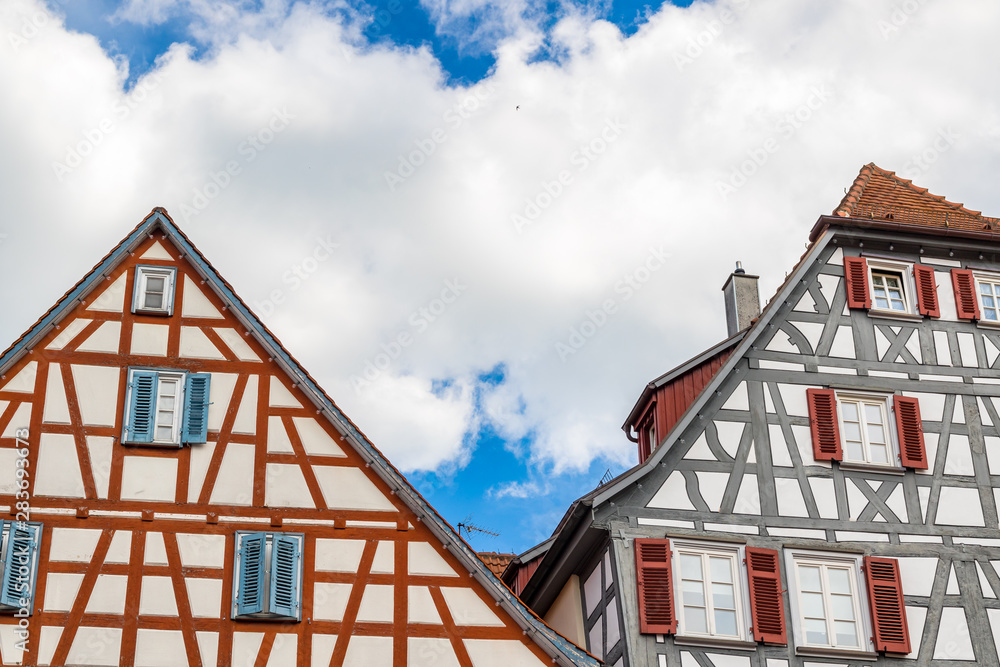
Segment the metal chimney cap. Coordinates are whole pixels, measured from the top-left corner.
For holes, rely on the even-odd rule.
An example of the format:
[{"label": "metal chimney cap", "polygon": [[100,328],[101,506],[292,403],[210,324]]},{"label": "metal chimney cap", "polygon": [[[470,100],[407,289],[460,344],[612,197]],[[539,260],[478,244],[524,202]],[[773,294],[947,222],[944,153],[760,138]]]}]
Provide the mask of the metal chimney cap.
[{"label": "metal chimney cap", "polygon": [[741,261],[737,261],[736,264],[736,269],[734,273],[740,274],[744,274],[745,272]]}]

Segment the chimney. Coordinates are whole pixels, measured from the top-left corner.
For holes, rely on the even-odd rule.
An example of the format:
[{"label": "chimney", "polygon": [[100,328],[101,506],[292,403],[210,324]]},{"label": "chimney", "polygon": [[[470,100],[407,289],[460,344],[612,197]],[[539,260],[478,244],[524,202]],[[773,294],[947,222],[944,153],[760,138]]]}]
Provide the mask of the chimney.
[{"label": "chimney", "polygon": [[746,274],[741,262],[737,261],[735,271],[730,275],[722,289],[724,293],[728,333],[731,336],[749,327],[752,320],[760,315],[760,306],[757,282],[759,276]]}]

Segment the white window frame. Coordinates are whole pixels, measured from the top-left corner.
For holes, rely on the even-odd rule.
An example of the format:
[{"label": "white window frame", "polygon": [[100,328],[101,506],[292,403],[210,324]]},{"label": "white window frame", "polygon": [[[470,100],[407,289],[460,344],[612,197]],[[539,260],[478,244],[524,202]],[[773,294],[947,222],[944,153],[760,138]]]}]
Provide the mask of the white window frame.
[{"label": "white window frame", "polygon": [[[751,623],[751,613],[749,601],[748,578],[745,562],[745,546],[740,544],[705,542],[693,540],[681,540],[676,538],[671,540],[671,566],[675,605],[678,621],[676,638],[680,643],[699,644],[754,645],[750,629]],[[711,632],[715,617],[711,613],[710,592],[706,591],[706,612],[710,633],[692,632],[686,628],[685,609],[683,594],[683,579],[680,556],[684,554],[697,555],[702,557],[702,576],[710,580],[710,574],[704,569],[709,557],[714,556],[730,559],[735,598],[737,635],[723,635]]]},{"label": "white window frame", "polygon": [[[919,317],[916,302],[916,286],[913,274],[913,264],[909,263],[866,257],[868,272],[868,287],[871,300],[870,312],[880,315],[908,317]],[[876,302],[874,277],[876,273],[887,273],[900,274],[900,285],[904,302],[905,310],[897,310],[879,307]]]},{"label": "white window frame", "polygon": [[[841,463],[883,469],[901,470],[902,466],[895,424],[895,415],[892,400],[894,394],[846,391],[835,391],[837,407],[838,427],[840,433],[843,456]],[[886,443],[888,450],[888,463],[879,463],[871,461],[869,438],[867,428],[861,428],[862,446],[865,456],[864,461],[847,457],[847,437],[844,421],[843,402],[877,403],[882,410],[883,422]],[[864,411],[859,409],[859,418],[865,419]],[[867,427],[867,422],[862,421],[862,425]]]},{"label": "white window frame", "polygon": [[[125,407],[124,423],[126,430],[131,422],[131,396],[134,372],[157,372],[157,404],[154,408],[153,438],[152,442],[138,442],[134,444],[148,446],[181,446],[181,429],[183,418],[186,379],[187,373],[183,371],[178,371],[144,368],[129,368]],[[166,440],[157,438],[157,425],[159,410],[160,387],[164,381],[177,382],[177,390],[172,428],[172,439]],[[126,443],[133,444],[130,440],[125,440]]]},{"label": "white window frame", "polygon": [[[181,428],[183,416],[184,400],[184,390],[186,373],[180,372],[166,372],[158,371],[157,380],[157,404],[154,408],[153,439],[152,444],[164,444],[179,445],[181,438]],[[166,440],[158,438],[159,424],[159,402],[162,395],[161,391],[165,383],[176,383],[175,402],[171,427],[171,438]]]},{"label": "white window frame", "polygon": [[[839,655],[853,655],[872,659],[877,657],[872,639],[873,633],[864,577],[862,571],[863,554],[823,552],[798,549],[785,549],[785,557],[792,622],[792,630],[797,654],[808,655],[834,654]],[[807,643],[801,599],[801,588],[798,564],[848,569],[859,645],[851,647],[836,644],[836,634],[831,632],[833,620],[830,613],[829,590],[823,591],[825,612],[827,616],[827,633],[832,642],[824,645]]]},{"label": "white window frame", "polygon": [[[989,327],[995,327],[1000,328],[1000,274],[995,274],[977,271],[973,273],[977,303],[980,310],[980,318],[977,324]],[[981,286],[984,283],[990,284],[994,293],[995,306],[989,309],[997,312],[998,319],[989,319],[985,316],[987,308],[984,304],[982,296]]]},{"label": "white window frame", "polygon": [[[147,314],[172,315],[176,282],[176,268],[164,266],[136,265],[133,293],[132,313]],[[159,277],[165,279],[164,288],[164,300],[163,307],[158,309],[144,307],[146,292],[147,282],[150,277]]]}]

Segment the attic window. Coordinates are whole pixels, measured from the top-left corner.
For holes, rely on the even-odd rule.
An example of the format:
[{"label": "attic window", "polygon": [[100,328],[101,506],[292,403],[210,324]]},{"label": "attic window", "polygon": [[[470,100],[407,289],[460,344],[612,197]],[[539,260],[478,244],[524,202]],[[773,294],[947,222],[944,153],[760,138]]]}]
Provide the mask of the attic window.
[{"label": "attic window", "polygon": [[174,294],[176,279],[176,269],[172,267],[152,266],[137,266],[135,278],[132,309],[132,313],[159,315],[171,315],[173,310]]}]

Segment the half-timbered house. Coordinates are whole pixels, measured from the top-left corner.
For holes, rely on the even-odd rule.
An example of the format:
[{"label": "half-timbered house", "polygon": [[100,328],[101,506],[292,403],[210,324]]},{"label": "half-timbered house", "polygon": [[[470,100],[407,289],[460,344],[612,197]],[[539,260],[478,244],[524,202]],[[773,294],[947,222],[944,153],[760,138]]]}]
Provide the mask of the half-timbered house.
[{"label": "half-timbered house", "polygon": [[638,448],[640,464],[572,504],[551,539],[513,561],[503,575],[524,601],[559,630],[611,664],[632,667],[780,667],[1000,664],[1000,235],[1000,221],[948,201],[873,165],[865,166],[833,214],[821,216],[810,231],[808,249],[761,313],[756,312],[756,277],[737,269],[725,285],[730,337],[645,386],[624,427]]},{"label": "half-timbered house", "polygon": [[[126,665],[138,667],[221,666],[487,667],[517,665],[598,665],[596,660],[556,634],[522,604],[364,436],[258,320],[161,208],[155,210],[0,357],[0,656],[4,665]],[[0,299],[21,298],[8,289]]]}]

